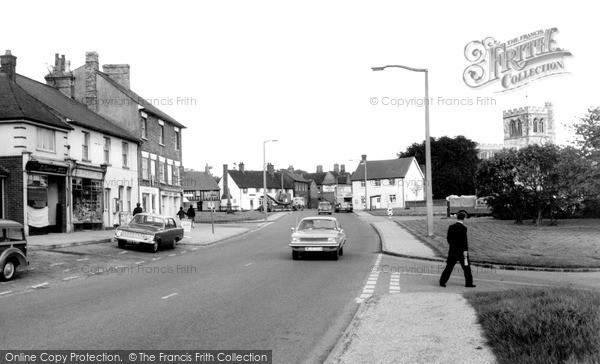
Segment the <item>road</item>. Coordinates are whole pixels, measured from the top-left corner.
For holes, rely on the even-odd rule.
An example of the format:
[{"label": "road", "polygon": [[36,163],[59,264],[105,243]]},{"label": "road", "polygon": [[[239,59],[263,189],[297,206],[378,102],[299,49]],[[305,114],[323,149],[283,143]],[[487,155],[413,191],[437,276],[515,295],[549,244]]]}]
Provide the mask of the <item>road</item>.
[{"label": "road", "polygon": [[[290,229],[300,217],[311,214],[307,211],[289,214],[259,230],[216,245],[196,250],[182,244],[175,250],[159,251],[160,260],[124,267],[118,273],[97,275],[86,279],[77,279],[63,284],[43,286],[18,294],[1,297],[0,326],[11,330],[0,330],[1,349],[234,349],[273,350],[273,360],[277,363],[319,362],[324,359],[350,321],[358,307],[356,299],[361,293],[379,249],[379,240],[373,229],[353,214],[336,214],[349,236],[344,256],[337,261],[315,257],[292,262],[289,244]],[[155,256],[151,253],[134,252],[147,255],[148,261]]]}]

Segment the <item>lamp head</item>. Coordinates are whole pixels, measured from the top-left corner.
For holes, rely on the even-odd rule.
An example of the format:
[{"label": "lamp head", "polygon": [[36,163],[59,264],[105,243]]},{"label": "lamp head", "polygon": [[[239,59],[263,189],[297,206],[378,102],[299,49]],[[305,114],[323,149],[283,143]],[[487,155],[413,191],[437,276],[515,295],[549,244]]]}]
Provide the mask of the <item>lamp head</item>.
[{"label": "lamp head", "polygon": [[370,68],[374,71],[382,71],[387,67],[372,67]]}]

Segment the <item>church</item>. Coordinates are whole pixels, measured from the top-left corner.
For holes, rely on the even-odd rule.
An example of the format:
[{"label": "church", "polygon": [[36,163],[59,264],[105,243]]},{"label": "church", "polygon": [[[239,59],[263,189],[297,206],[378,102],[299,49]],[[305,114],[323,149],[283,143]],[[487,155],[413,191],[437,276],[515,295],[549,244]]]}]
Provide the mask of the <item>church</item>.
[{"label": "church", "polygon": [[504,144],[479,144],[478,146],[480,159],[489,159],[504,148],[514,148],[519,149],[533,144],[542,145],[548,143],[555,144],[555,124],[552,103],[546,102],[544,107],[527,106],[503,111],[504,140]]}]

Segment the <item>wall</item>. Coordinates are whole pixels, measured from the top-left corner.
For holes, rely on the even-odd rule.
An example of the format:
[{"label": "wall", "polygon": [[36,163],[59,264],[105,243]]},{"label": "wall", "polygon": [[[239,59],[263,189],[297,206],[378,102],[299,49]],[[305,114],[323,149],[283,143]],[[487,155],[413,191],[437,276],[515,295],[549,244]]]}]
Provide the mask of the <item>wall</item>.
[{"label": "wall", "polygon": [[68,144],[67,139],[67,132],[62,130],[55,130],[55,152],[50,152],[37,149],[37,128],[52,129],[35,125],[22,121],[15,121],[17,122],[5,123],[0,123],[0,134],[4,143],[0,143],[0,155],[4,156],[19,155],[24,151],[28,151],[33,152],[35,156],[51,159],[63,160],[67,152],[66,144]]},{"label": "wall", "polygon": [[7,169],[9,173],[9,177],[4,179],[4,218],[24,224],[24,204],[23,159],[22,154],[17,156],[4,156],[0,157],[0,164]]}]

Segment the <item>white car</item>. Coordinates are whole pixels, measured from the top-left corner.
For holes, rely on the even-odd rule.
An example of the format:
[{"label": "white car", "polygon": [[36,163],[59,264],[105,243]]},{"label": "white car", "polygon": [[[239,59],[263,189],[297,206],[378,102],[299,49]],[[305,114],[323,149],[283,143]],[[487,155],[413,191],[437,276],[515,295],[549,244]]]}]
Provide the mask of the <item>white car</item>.
[{"label": "white car", "polygon": [[346,236],[339,221],[334,217],[308,217],[301,220],[296,228],[292,228],[292,231],[290,247],[292,248],[292,260],[298,260],[301,254],[310,253],[323,253],[330,254],[334,260],[338,260],[344,253],[344,246],[346,242]]}]

